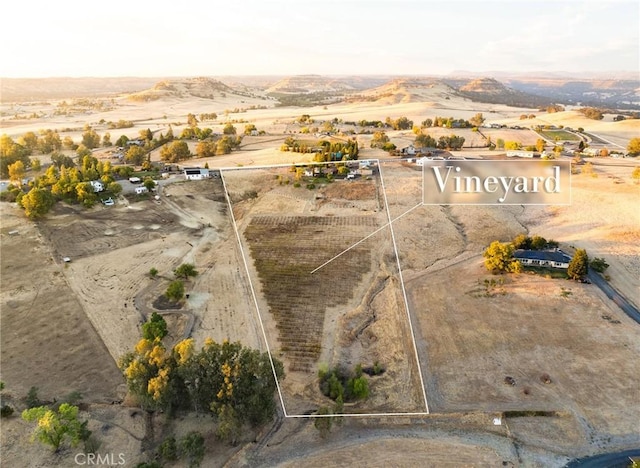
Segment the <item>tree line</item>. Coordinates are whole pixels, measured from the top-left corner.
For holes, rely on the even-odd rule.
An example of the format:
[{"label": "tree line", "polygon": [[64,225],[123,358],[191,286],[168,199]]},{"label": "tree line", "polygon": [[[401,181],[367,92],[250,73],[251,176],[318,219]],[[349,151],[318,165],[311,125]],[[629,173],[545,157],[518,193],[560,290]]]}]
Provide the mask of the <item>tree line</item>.
[{"label": "tree line", "polygon": [[217,435],[222,439],[235,444],[245,425],[256,427],[272,419],[276,409],[274,397],[276,386],[274,371],[278,379],[284,378],[284,366],[276,359],[271,360],[268,354],[242,346],[239,342],[232,343],[226,340],[220,343],[207,339],[201,349],[196,349],[193,338],[183,339],[170,349],[166,349],[162,340],[166,333],[166,327],[156,325],[162,318],[154,317],[155,326],[144,328],[145,336],[137,344],[133,351],[122,356],[118,363],[125,377],[130,394],[135,397],[142,408],[148,411],[162,410],[172,415],[179,411],[191,411],[213,415],[218,422]]}]

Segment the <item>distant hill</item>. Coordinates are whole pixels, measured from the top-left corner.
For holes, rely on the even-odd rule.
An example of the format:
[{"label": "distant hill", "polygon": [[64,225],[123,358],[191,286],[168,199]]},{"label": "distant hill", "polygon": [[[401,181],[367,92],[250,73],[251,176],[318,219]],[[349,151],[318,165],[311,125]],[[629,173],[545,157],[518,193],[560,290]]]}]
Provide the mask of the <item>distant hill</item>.
[{"label": "distant hill", "polygon": [[103,98],[131,94],[133,99],[154,100],[163,97],[181,97],[218,98],[222,95],[265,98],[267,93],[284,105],[312,105],[346,100],[359,101],[417,102],[421,100],[434,102],[444,99],[463,98],[475,101],[533,108],[546,106],[552,103],[602,107],[607,109],[640,110],[640,80],[628,79],[634,75],[619,72],[611,77],[567,78],[558,73],[531,76],[500,73],[490,78],[462,72],[460,75],[443,77],[401,77],[389,75],[364,76],[348,76],[302,75],[286,77],[278,76],[239,76],[187,78],[135,77],[100,78],[4,78],[0,79],[0,98],[3,103],[53,100],[76,98]]},{"label": "distant hill", "polygon": [[506,86],[502,83],[492,78],[479,78],[470,80],[458,79],[444,79],[443,81],[448,83],[453,87],[457,88],[457,92],[462,96],[478,102],[492,103],[520,107],[539,107],[551,105],[553,100],[547,97],[519,91]]},{"label": "distant hill", "polygon": [[316,93],[346,93],[368,88],[377,84],[374,80],[363,77],[348,77],[340,78],[317,75],[299,75],[283,78],[268,87],[265,91],[269,93],[286,93],[293,94]]},{"label": "distant hill", "polygon": [[0,99],[4,102],[17,102],[38,101],[52,99],[86,98],[93,97],[107,97],[125,93],[134,93],[149,88],[163,78],[151,78],[128,77],[110,78],[74,78],[65,77],[61,78],[0,78]]},{"label": "distant hill", "polygon": [[513,88],[524,92],[548,97],[557,102],[568,104],[634,110],[640,109],[640,80],[600,79],[583,80],[575,79],[549,78],[515,78],[507,81],[508,85]]},{"label": "distant hill", "polygon": [[234,94],[235,92],[232,88],[217,80],[210,78],[199,77],[197,78],[173,79],[160,81],[149,89],[134,93],[129,96],[130,99],[138,101],[147,101],[159,99],[165,97],[176,97],[181,98],[196,97],[213,99],[224,94]]},{"label": "distant hill", "polygon": [[350,97],[348,101],[370,101],[391,103],[428,102],[438,102],[458,96],[456,90],[440,80],[433,78],[399,78],[394,79],[374,88],[365,90]]}]

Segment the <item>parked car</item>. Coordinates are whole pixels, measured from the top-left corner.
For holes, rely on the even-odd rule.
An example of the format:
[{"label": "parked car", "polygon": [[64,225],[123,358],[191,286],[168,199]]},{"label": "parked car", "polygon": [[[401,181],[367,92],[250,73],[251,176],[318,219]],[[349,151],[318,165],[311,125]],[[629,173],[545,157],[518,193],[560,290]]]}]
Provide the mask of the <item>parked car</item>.
[{"label": "parked car", "polygon": [[115,204],[114,200],[110,197],[101,201],[106,206],[113,206]]}]

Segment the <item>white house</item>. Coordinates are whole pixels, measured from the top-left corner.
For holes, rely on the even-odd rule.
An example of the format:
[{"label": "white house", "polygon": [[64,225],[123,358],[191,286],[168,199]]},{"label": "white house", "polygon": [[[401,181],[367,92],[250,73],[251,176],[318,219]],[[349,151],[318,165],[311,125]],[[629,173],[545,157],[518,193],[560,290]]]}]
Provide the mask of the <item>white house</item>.
[{"label": "white house", "polygon": [[203,168],[185,168],[183,172],[187,180],[201,180],[209,178],[210,174],[209,169]]},{"label": "white house", "polygon": [[506,156],[509,157],[518,157],[529,158],[540,157],[540,154],[533,151],[517,150],[506,151]]},{"label": "white house", "polygon": [[90,181],[90,183],[93,189],[94,193],[96,193],[101,192],[105,190],[105,186],[104,186],[103,182],[102,182],[98,180],[92,180],[94,181]]},{"label": "white house", "polygon": [[549,267],[563,269],[567,269],[572,258],[559,249],[551,250],[529,250],[519,249],[514,252],[514,258],[519,261],[522,265],[538,267]]}]

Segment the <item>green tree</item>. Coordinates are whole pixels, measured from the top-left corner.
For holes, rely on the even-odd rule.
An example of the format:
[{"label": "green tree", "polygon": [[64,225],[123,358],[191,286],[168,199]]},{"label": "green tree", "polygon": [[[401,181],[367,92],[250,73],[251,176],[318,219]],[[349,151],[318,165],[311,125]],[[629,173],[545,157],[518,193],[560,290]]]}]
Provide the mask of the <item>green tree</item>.
[{"label": "green tree", "polygon": [[321,417],[314,418],[314,426],[318,431],[322,439],[326,438],[329,434],[331,430],[332,426],[332,418],[331,413],[329,408],[325,406],[318,408],[317,414]]},{"label": "green tree", "polygon": [[168,437],[161,443],[158,449],[158,453],[162,458],[163,460],[170,461],[177,461],[179,457],[178,447],[176,441],[175,437]]},{"label": "green tree", "polygon": [[604,258],[598,257],[594,257],[589,263],[589,267],[595,271],[601,273],[603,273],[609,266],[609,265]]},{"label": "green tree", "polygon": [[188,457],[190,468],[199,467],[204,457],[205,448],[204,445],[204,438],[199,432],[193,431],[183,437],[180,441],[180,452]]},{"label": "green tree", "polygon": [[25,168],[24,164],[20,159],[14,163],[8,166],[8,170],[9,178],[13,185],[17,187],[21,187],[25,174]]},{"label": "green tree", "polygon": [[640,166],[637,166],[632,172],[632,178],[637,184],[640,180]]},{"label": "green tree", "polygon": [[82,145],[89,149],[97,148],[100,144],[100,137],[89,125],[85,125],[83,134],[82,135]]},{"label": "green tree", "polygon": [[212,157],[216,155],[216,150],[217,146],[215,142],[207,140],[203,141],[200,141],[196,146],[195,152],[198,157],[203,158]]},{"label": "green tree", "polygon": [[224,127],[223,130],[223,134],[226,135],[236,135],[236,129],[231,123],[227,123]]},{"label": "green tree", "polygon": [[122,187],[119,183],[115,182],[111,182],[106,187],[108,191],[112,193],[116,196],[122,192]]},{"label": "green tree", "polygon": [[58,153],[52,153],[51,158],[52,164],[58,168],[64,167],[71,168],[75,167],[75,163],[71,157]]},{"label": "green tree", "polygon": [[189,113],[187,116],[187,122],[188,126],[193,128],[198,126],[198,120],[194,114]]},{"label": "green tree", "polygon": [[509,150],[517,150],[521,148],[521,144],[519,142],[513,141],[506,141],[504,144],[504,149]]},{"label": "green tree", "polygon": [[27,193],[21,198],[20,203],[24,209],[26,214],[29,218],[34,219],[44,216],[52,207],[55,201],[50,191],[42,188],[34,188]]},{"label": "green tree", "polygon": [[185,292],[184,282],[177,280],[170,283],[164,295],[169,299],[175,302],[181,301],[184,296]]},{"label": "green tree", "polygon": [[492,273],[514,272],[518,270],[519,262],[513,258],[514,249],[512,243],[502,243],[498,241],[493,241],[483,254],[485,267]]},{"label": "green tree", "polygon": [[188,145],[185,141],[177,140],[179,141],[174,141],[166,145],[161,149],[160,154],[161,159],[166,162],[178,162],[182,160],[190,158],[192,156],[189,149]]},{"label": "green tree", "polygon": [[225,135],[225,136],[217,141],[216,145],[215,154],[218,155],[228,154],[231,152],[232,148],[231,141],[229,136]]},{"label": "green tree", "polygon": [[196,270],[194,265],[189,263],[184,263],[186,264],[182,264],[174,270],[174,275],[175,273],[176,278],[184,278],[186,281],[190,277],[194,277],[198,275],[198,271]]},{"label": "green tree", "polygon": [[537,138],[536,144],[535,146],[537,151],[540,152],[544,151],[546,143],[544,139],[540,138],[538,140]]},{"label": "green tree", "polygon": [[82,144],[80,144],[76,150],[76,155],[81,159],[85,156],[91,155],[91,151],[89,148]]},{"label": "green tree", "polygon": [[148,340],[153,341],[157,338],[161,340],[166,336],[168,332],[167,328],[167,324],[163,317],[157,313],[153,312],[147,321],[142,326],[142,337]]},{"label": "green tree", "polygon": [[255,124],[247,124],[245,125],[244,134],[247,135],[252,135],[250,134],[254,131],[257,131]]},{"label": "green tree", "polygon": [[542,250],[546,248],[547,246],[547,240],[543,237],[538,235],[534,235],[531,239],[531,249],[536,250]]},{"label": "green tree", "polygon": [[107,132],[103,135],[102,142],[102,146],[105,147],[109,147],[113,146],[113,143],[111,141],[111,136],[109,132]]},{"label": "green tree", "polygon": [[501,138],[498,138],[496,141],[496,148],[499,149],[504,149],[505,145],[505,141]]},{"label": "green tree", "polygon": [[27,409],[22,412],[22,419],[28,422],[37,421],[37,426],[33,434],[33,438],[38,440],[44,444],[51,446],[57,452],[64,441],[68,440],[73,447],[87,436],[86,423],[80,422],[78,418],[78,407],[66,403],[62,403],[56,412],[44,406]]},{"label": "green tree", "polygon": [[415,143],[414,143],[416,147],[421,148],[433,148],[437,147],[437,142],[434,138],[427,134],[420,134],[416,136]]},{"label": "green tree", "polygon": [[30,131],[24,134],[23,136],[18,139],[18,143],[28,149],[31,154],[37,149],[38,141],[38,136],[34,132]]},{"label": "green tree", "polygon": [[126,147],[127,143],[129,140],[129,138],[125,135],[121,135],[116,141],[116,146],[122,148]]},{"label": "green tree", "polygon": [[627,149],[630,156],[636,156],[640,155],[640,137],[633,137],[635,138],[631,138],[628,144]]},{"label": "green tree", "polygon": [[577,249],[572,259],[569,264],[567,272],[568,277],[572,279],[577,280],[582,278],[588,274],[589,259],[585,249]]},{"label": "green tree", "polygon": [[125,154],[124,158],[127,163],[132,165],[139,166],[143,164],[147,157],[146,151],[142,147],[135,145],[131,145]]},{"label": "green tree", "polygon": [[144,187],[150,192],[155,189],[156,185],[156,183],[152,178],[148,177],[149,178],[145,178],[143,182]]},{"label": "green tree", "polygon": [[371,148],[383,148],[384,145],[389,142],[389,138],[384,131],[377,131],[373,133],[373,137],[371,143]]},{"label": "green tree", "polygon": [[31,161],[31,169],[36,172],[41,170],[41,160],[38,158],[33,158]]},{"label": "green tree", "polygon": [[485,119],[482,113],[476,113],[469,121],[473,126],[478,127],[479,127],[484,123]]},{"label": "green tree", "polygon": [[26,397],[25,402],[26,403],[28,408],[32,408],[36,407],[41,406],[42,402],[40,400],[38,396],[38,388],[34,386],[32,386],[29,390]]}]

